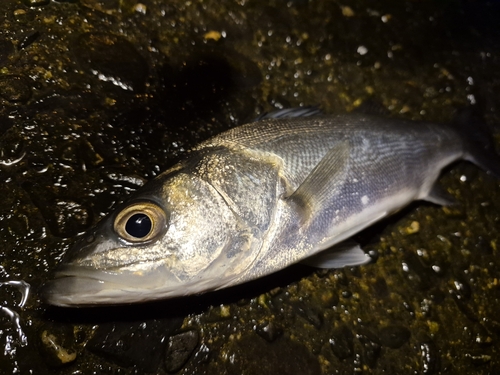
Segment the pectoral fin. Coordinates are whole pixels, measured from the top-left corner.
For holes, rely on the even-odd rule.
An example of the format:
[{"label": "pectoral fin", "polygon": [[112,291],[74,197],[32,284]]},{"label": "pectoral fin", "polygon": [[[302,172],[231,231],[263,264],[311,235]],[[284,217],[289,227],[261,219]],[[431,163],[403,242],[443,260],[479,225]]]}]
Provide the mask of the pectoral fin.
[{"label": "pectoral fin", "polygon": [[334,146],[323,158],[311,172],[293,194],[286,198],[288,201],[295,203],[301,212],[303,219],[308,220],[313,212],[317,212],[318,209],[326,204],[338,191],[338,187],[344,180],[349,164],[349,153],[350,149],[347,141],[343,141]]},{"label": "pectoral fin", "polygon": [[302,261],[301,263],[318,268],[335,269],[347,266],[358,266],[370,262],[371,258],[363,252],[363,251],[357,243],[351,240],[347,240],[325,250]]}]

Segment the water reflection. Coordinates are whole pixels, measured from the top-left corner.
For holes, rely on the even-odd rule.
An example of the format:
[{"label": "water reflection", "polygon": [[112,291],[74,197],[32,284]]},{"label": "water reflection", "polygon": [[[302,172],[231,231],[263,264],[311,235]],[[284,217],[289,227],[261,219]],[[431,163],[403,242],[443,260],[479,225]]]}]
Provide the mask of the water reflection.
[{"label": "water reflection", "polygon": [[[6,306],[0,306],[0,312],[8,318],[13,326],[16,333],[17,337],[9,333],[10,329],[0,329],[0,335],[6,333],[5,339],[6,341],[4,349],[4,356],[14,356],[16,352],[16,348],[18,345],[22,347],[28,345],[27,337],[22,329],[20,321],[20,316],[13,308]],[[5,285],[7,286],[11,286],[19,290],[21,294],[21,300],[16,306],[23,309],[28,299],[31,286],[26,282],[22,280],[11,280],[9,281],[0,282],[0,287]]]}]

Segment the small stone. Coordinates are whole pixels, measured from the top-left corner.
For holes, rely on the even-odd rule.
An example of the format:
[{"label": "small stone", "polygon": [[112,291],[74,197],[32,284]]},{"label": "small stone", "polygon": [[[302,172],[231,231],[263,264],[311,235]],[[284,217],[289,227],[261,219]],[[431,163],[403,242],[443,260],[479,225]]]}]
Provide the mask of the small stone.
[{"label": "small stone", "polygon": [[148,67],[145,59],[141,56],[130,42],[123,38],[112,34],[100,33],[85,33],[78,38],[76,43],[72,48],[75,58],[83,68],[92,74],[98,77],[101,81],[108,82],[127,91],[143,92],[148,74]]},{"label": "small stone", "polygon": [[21,50],[26,48],[36,41],[40,36],[40,32],[39,32],[35,30],[30,30],[22,35],[17,45],[18,50]]},{"label": "small stone", "polygon": [[10,60],[15,51],[13,43],[9,40],[3,39],[5,40],[0,40],[0,68],[7,66],[10,62]]},{"label": "small stone", "polygon": [[58,200],[49,206],[42,209],[42,213],[46,219],[54,235],[64,238],[70,238],[90,227],[93,221],[93,215],[92,210],[72,200]]},{"label": "small stone", "polygon": [[256,335],[242,335],[241,339],[232,342],[228,342],[222,349],[230,360],[217,362],[212,360],[208,367],[207,374],[287,374],[316,375],[322,373],[318,359],[308,348],[305,344],[291,339],[284,336],[272,343],[267,342]]},{"label": "small stone", "polygon": [[408,341],[411,335],[410,331],[405,327],[397,325],[392,325],[382,328],[379,334],[380,339],[383,345],[393,349],[398,349]]},{"label": "small stone", "polygon": [[351,7],[347,6],[341,6],[342,14],[343,16],[347,17],[351,17],[355,16],[355,13]]},{"label": "small stone", "polygon": [[136,367],[139,373],[150,372],[156,373],[161,365],[162,359],[167,343],[167,337],[174,331],[179,328],[182,322],[182,318],[172,318],[170,319],[156,319],[140,322],[123,322],[109,323],[100,325],[92,338],[87,345],[87,349],[106,360],[124,367]]},{"label": "small stone", "polygon": [[440,368],[440,360],[439,353],[434,343],[429,341],[430,342],[423,342],[419,345],[419,349],[421,357],[421,369],[420,373],[427,375],[431,375],[437,373]]},{"label": "small stone", "polygon": [[323,317],[321,313],[322,312],[317,311],[315,308],[311,307],[304,303],[298,303],[295,305],[295,309],[296,313],[305,319],[317,329],[320,329],[323,323]]},{"label": "small stone", "polygon": [[331,346],[332,351],[336,357],[342,360],[352,356],[354,352],[353,340],[354,336],[350,329],[346,325],[342,325],[335,329],[329,341]]},{"label": "small stone", "polygon": [[14,121],[10,118],[8,116],[0,115],[0,137],[6,133],[14,124]]},{"label": "small stone", "polygon": [[77,356],[77,353],[74,347],[74,338],[73,327],[64,325],[64,326],[59,325],[57,326],[44,326],[40,333],[39,337],[40,349],[43,353],[43,357],[48,365],[54,367],[61,367],[76,360]]},{"label": "small stone", "polygon": [[401,234],[405,235],[409,235],[413,234],[418,233],[420,229],[420,225],[418,221],[413,221],[406,227],[405,227],[400,230]]},{"label": "small stone", "polygon": [[199,333],[195,330],[190,330],[169,337],[165,363],[167,372],[174,373],[180,370],[187,362],[198,345],[199,343]]},{"label": "small stone", "polygon": [[50,0],[23,0],[24,4],[30,7],[37,7],[46,5],[50,3]]},{"label": "small stone", "polygon": [[204,34],[204,38],[207,40],[211,40],[218,41],[222,36],[220,32],[212,30]]},{"label": "small stone", "polygon": [[381,343],[379,339],[375,334],[370,331],[366,329],[361,329],[356,336],[362,346],[363,350],[363,360],[370,368],[374,368],[377,362],[380,355],[381,347]]},{"label": "small stone", "polygon": [[67,349],[60,345],[58,341],[57,337],[47,331],[43,331],[41,335],[41,340],[44,345],[54,351],[54,353],[57,357],[61,364],[65,364],[74,361],[76,358],[76,352]]},{"label": "small stone", "polygon": [[273,322],[264,322],[266,323],[259,324],[256,328],[257,335],[258,334],[268,342],[272,342],[274,341],[283,334],[283,332],[282,328],[277,325]]},{"label": "small stone", "polygon": [[30,86],[26,82],[21,76],[11,75],[0,77],[0,95],[6,100],[10,102],[24,102],[28,101],[31,97],[32,93]]},{"label": "small stone", "polygon": [[488,364],[491,360],[493,358],[489,355],[481,353],[467,353],[466,352],[465,357],[469,358],[472,363],[473,364],[477,366]]}]

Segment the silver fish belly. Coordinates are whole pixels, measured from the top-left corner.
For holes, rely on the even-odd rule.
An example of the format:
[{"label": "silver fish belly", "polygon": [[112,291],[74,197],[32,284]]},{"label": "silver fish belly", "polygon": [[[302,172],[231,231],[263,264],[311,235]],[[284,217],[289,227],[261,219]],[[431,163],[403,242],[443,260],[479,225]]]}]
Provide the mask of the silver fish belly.
[{"label": "silver fish belly", "polygon": [[308,258],[316,265],[330,267],[364,264],[368,259],[358,247],[334,252],[331,248],[368,226],[417,199],[425,199],[437,203],[445,202],[431,190],[443,167],[458,159],[475,160],[460,133],[447,126],[354,114],[330,116],[266,119],[229,130],[199,145],[191,151],[187,158],[141,188],[113,214],[101,222],[70,250],[55,276],[44,288],[43,294],[47,303],[65,306],[131,303],[199,293],[235,285],[272,273]]}]

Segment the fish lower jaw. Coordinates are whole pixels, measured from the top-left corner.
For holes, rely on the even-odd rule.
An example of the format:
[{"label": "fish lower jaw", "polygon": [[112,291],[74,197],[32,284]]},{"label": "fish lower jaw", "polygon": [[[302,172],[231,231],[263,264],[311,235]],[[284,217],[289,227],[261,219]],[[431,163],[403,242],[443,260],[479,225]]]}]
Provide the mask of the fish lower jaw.
[{"label": "fish lower jaw", "polygon": [[172,274],[160,274],[153,272],[142,274],[135,272],[124,272],[109,270],[105,271],[70,265],[60,267],[56,273],[55,278],[44,285],[41,294],[45,303],[52,305],[64,307],[76,307],[104,305],[116,305],[145,302],[154,299],[180,296],[182,289],[176,277]]},{"label": "fish lower jaw", "polygon": [[55,279],[45,284],[42,290],[42,297],[45,302],[51,305],[66,307],[79,307],[97,305],[114,305],[131,303],[145,301],[151,299],[147,291],[134,288],[119,284],[115,284],[91,278],[67,276]]}]

